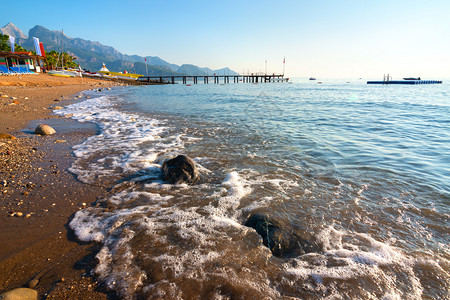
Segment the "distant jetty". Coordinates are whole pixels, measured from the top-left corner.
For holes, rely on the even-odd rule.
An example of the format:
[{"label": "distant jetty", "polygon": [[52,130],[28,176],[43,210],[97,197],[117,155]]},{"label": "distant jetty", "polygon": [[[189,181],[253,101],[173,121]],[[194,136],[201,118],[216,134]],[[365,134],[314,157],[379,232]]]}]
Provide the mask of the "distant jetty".
[{"label": "distant jetty", "polygon": [[367,81],[367,84],[406,84],[410,85],[423,84],[442,84],[442,81],[436,80],[423,80],[419,77],[415,78],[413,77],[403,78],[403,80],[392,80],[392,78],[389,74],[383,76],[383,80],[381,81]]}]

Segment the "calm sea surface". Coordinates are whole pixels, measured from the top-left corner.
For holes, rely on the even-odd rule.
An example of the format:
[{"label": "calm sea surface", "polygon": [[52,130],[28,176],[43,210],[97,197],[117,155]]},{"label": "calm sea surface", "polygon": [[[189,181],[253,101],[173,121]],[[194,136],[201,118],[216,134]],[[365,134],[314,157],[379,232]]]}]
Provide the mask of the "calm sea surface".
[{"label": "calm sea surface", "polygon": [[[367,85],[363,80],[318,82],[298,79],[292,83],[179,85],[128,87],[100,93],[91,92],[92,99],[68,107],[58,114],[73,114],[73,119],[97,123],[101,132],[73,149],[77,159],[70,169],[82,182],[112,188],[93,206],[78,212],[69,224],[80,240],[102,243],[95,274],[123,298],[212,299],[280,299],[284,298],[317,299],[448,299],[450,286],[449,208],[450,202],[450,85],[385,86]],[[282,258],[274,257],[254,229],[242,225],[253,213],[265,213],[280,221],[305,239],[319,245],[317,252]],[[202,176],[198,185],[169,185],[159,179],[161,162],[178,154],[186,154],[195,160]]]}]

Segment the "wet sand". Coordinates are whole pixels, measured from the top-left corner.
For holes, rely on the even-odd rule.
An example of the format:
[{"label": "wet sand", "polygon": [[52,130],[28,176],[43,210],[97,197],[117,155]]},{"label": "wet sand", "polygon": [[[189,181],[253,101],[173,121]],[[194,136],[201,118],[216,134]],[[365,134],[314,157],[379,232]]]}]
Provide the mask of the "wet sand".
[{"label": "wet sand", "polygon": [[[86,97],[81,94],[79,98],[73,96],[84,90],[101,88],[114,85],[113,82],[75,78],[60,78],[47,75],[29,75],[25,76],[0,77],[0,133],[9,133],[18,139],[0,139],[0,241],[0,293],[19,287],[31,287],[37,290],[40,298],[53,299],[110,299],[115,298],[114,294],[109,293],[90,275],[98,245],[79,243],[67,226],[74,212],[90,205],[105,191],[105,187],[88,185],[77,181],[68,169],[74,159],[71,148],[97,132],[96,128],[93,124],[79,123],[72,120],[51,115],[53,106],[64,106],[74,99],[80,100]],[[52,136],[38,136],[33,133],[35,126],[44,123],[50,125],[57,131]]]}]

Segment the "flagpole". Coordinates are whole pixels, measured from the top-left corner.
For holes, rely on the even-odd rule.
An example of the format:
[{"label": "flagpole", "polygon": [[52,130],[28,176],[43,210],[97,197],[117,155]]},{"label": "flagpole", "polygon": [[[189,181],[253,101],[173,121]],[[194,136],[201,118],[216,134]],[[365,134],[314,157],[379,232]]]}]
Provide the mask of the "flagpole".
[{"label": "flagpole", "polygon": [[283,59],[283,74],[282,74],[284,78],[285,70],[285,56]]},{"label": "flagpole", "polygon": [[145,58],[145,63],[147,76],[148,78],[148,70],[146,56]]}]

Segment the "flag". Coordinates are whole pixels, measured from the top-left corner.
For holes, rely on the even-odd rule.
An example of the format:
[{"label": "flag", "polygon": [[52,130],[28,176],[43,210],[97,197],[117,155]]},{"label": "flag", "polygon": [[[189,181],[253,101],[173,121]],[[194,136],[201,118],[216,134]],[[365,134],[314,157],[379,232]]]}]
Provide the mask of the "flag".
[{"label": "flag", "polygon": [[283,59],[283,64],[285,64],[285,56]]},{"label": "flag", "polygon": [[41,52],[41,55],[44,57],[46,57],[46,55],[43,44],[41,41],[39,44]]},{"label": "flag", "polygon": [[36,54],[40,56],[42,56],[41,50],[39,44],[39,39],[35,37],[33,37],[34,44],[35,46]]},{"label": "flag", "polygon": [[145,63],[147,61],[145,57],[144,60],[145,58]]},{"label": "flag", "polygon": [[11,52],[15,52],[15,38],[11,36],[9,36],[9,40],[10,44]]}]

